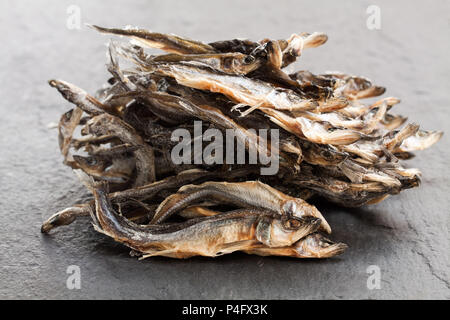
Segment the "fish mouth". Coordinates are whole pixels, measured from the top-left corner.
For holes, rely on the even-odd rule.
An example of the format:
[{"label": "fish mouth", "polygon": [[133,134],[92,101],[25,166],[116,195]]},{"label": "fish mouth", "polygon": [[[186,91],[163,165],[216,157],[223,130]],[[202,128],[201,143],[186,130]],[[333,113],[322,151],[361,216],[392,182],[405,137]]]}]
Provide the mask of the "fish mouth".
[{"label": "fish mouth", "polygon": [[71,91],[70,85],[66,82],[61,80],[52,79],[48,81],[48,83],[51,87],[56,88],[65,99],[70,99]]},{"label": "fish mouth", "polygon": [[322,248],[317,254],[316,257],[319,258],[326,258],[336,256],[341,254],[349,247],[344,243],[335,243],[326,248]]},{"label": "fish mouth", "polygon": [[314,231],[318,230],[322,223],[322,219],[321,219],[317,217],[303,217],[302,221],[303,220],[305,225],[305,229],[308,229]]},{"label": "fish mouth", "polygon": [[298,226],[294,227],[297,229],[293,234],[292,238],[294,243],[307,236],[315,232],[320,228],[321,224],[321,218],[311,217],[307,217],[297,218],[293,218],[289,219],[290,221],[294,220]]},{"label": "fish mouth", "polygon": [[293,246],[296,252],[299,257],[308,258],[327,258],[336,256],[341,254],[349,247],[344,243],[335,243],[325,237],[319,233],[314,233],[296,242]]},{"label": "fish mouth", "polygon": [[320,225],[319,230],[320,230],[328,234],[331,234],[332,230],[331,231],[331,227],[320,212],[321,211],[317,210],[317,218],[321,219],[320,220]]},{"label": "fish mouth", "polygon": [[[319,230],[324,232],[328,234],[331,234],[332,231],[330,226],[322,214],[315,206],[311,206],[311,209],[309,217],[313,217],[319,220]],[[306,216],[303,217],[306,218]]]},{"label": "fish mouth", "polygon": [[331,234],[331,228],[327,221],[318,209],[314,206],[307,203],[302,200],[295,199],[294,201],[290,200],[286,201],[282,206],[282,211],[289,216],[293,218],[298,218],[302,219],[309,218],[315,218],[319,220],[320,230],[328,234]]},{"label": "fish mouth", "polygon": [[256,239],[269,247],[282,247],[291,246],[300,240],[317,231],[320,226],[321,220],[315,217],[307,216],[305,217],[292,217],[285,220],[281,217],[273,218],[266,217],[259,222],[256,231]]}]

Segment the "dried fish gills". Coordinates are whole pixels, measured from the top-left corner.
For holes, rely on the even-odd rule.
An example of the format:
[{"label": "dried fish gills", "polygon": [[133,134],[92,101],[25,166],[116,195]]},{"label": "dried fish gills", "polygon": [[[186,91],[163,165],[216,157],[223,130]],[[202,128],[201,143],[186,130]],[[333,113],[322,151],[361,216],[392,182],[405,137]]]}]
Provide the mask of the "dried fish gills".
[{"label": "dried fish gills", "polygon": [[[390,112],[401,100],[394,97],[383,98],[373,103],[364,103],[362,99],[376,97],[384,93],[386,88],[375,85],[367,78],[336,72],[317,74],[304,70],[289,74],[282,70],[303,54],[303,50],[320,46],[329,39],[322,33],[294,34],[285,40],[264,39],[260,41],[236,39],[206,43],[170,34],[164,34],[136,28],[117,29],[91,26],[102,33],[130,38],[130,43],[109,43],[107,68],[113,77],[94,96],[63,80],[49,81],[74,108],[62,114],[58,125],[60,150],[65,164],[71,167],[94,197],[91,201],[61,210],[43,223],[41,230],[45,234],[57,227],[70,224],[79,217],[90,216],[96,230],[131,248],[139,257],[163,256],[175,258],[187,258],[198,255],[212,257],[239,251],[263,256],[272,255],[302,258],[329,258],[342,253],[348,246],[328,240],[320,232],[331,233],[331,228],[320,211],[305,201],[312,196],[320,197],[343,206],[356,207],[379,202],[406,189],[419,186],[421,173],[418,169],[404,167],[401,161],[413,158],[413,152],[428,148],[441,138],[442,132],[421,130],[417,124],[405,124],[407,118]],[[275,175],[263,176],[259,169],[265,165],[225,162],[178,164],[171,156],[171,150],[177,142],[171,139],[175,129],[184,129],[191,138],[196,129],[192,122],[201,120],[203,128],[220,134],[232,129],[248,156],[253,149],[265,155],[274,151],[281,165]],[[256,130],[279,130],[279,142],[273,137],[258,137]],[[165,54],[151,55],[145,51],[146,47],[162,49]],[[122,58],[132,63],[132,67],[122,70],[119,64]],[[220,139],[215,145],[232,152]],[[195,135],[191,140],[203,139]]]}]

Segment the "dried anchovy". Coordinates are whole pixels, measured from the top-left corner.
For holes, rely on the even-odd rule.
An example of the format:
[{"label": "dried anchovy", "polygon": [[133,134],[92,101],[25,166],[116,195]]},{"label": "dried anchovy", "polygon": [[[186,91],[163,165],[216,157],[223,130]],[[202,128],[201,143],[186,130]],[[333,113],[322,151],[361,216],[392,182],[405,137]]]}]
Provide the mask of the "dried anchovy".
[{"label": "dried anchovy", "polygon": [[[163,34],[131,27],[120,29],[91,26],[99,32],[131,38],[134,43],[109,43],[107,68],[112,76],[94,97],[71,83],[60,80],[49,81],[74,108],[62,115],[58,125],[60,150],[65,164],[74,169],[81,181],[93,194],[93,200],[59,211],[42,224],[41,232],[46,233],[57,227],[70,224],[79,217],[91,216],[95,229],[130,248],[142,258],[160,256],[186,258],[196,255],[214,257],[236,251],[265,256],[272,255],[302,258],[328,258],[342,253],[348,246],[328,240],[319,231],[331,233],[331,228],[320,211],[305,201],[312,197],[320,197],[345,207],[356,207],[379,202],[406,189],[419,186],[421,173],[418,169],[404,167],[401,161],[411,159],[416,151],[426,149],[442,138],[442,132],[421,130],[417,124],[406,124],[407,118],[390,112],[401,101],[394,97],[383,98],[371,104],[364,103],[361,99],[376,97],[384,94],[385,88],[374,84],[367,78],[336,72],[317,74],[304,70],[289,74],[282,70],[303,54],[303,50],[323,45],[328,39],[324,33],[297,33],[284,40],[265,39],[258,41],[235,39],[207,43],[169,34]],[[171,160],[170,151],[177,142],[171,140],[172,131],[182,128],[194,134],[194,120],[202,120],[203,129],[213,129],[223,133],[232,128],[248,154],[252,149],[264,155],[275,154],[280,160],[279,172],[273,176],[260,176],[261,163],[252,165],[207,163],[177,164]],[[270,137],[262,139],[253,132],[259,129],[279,129],[279,143]],[[165,54],[149,55],[144,47],[163,49]],[[123,69],[119,67],[120,57],[130,61],[134,67]]]},{"label": "dried anchovy", "polygon": [[163,256],[179,258],[186,258],[197,255],[214,257],[239,250],[251,250],[255,245],[259,247],[263,245],[270,248],[284,247],[293,245],[299,240],[316,231],[320,224],[320,219],[311,217],[303,218],[289,218],[290,228],[285,228],[278,214],[272,211],[257,209],[243,209],[199,219],[191,219],[183,223],[168,225],[136,225],[116,212],[109,201],[104,186],[94,186],[93,192],[95,199],[96,209],[93,218],[97,230],[125,244],[134,250],[142,253],[143,258],[154,256]]}]

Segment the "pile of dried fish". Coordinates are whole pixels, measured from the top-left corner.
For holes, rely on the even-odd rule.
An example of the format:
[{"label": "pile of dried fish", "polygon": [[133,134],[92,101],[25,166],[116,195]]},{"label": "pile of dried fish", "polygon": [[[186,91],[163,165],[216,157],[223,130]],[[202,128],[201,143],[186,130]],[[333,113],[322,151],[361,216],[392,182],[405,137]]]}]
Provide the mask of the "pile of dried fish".
[{"label": "pile of dried fish", "polygon": [[[294,34],[286,40],[262,40],[258,42],[238,39],[214,42],[207,44],[173,35],[156,33],[134,28],[110,29],[92,26],[100,32],[130,38],[126,43],[109,42],[107,68],[113,77],[94,96],[66,81],[54,80],[48,82],[75,106],[62,116],[59,123],[59,145],[65,164],[73,169],[93,195],[91,202],[75,205],[57,213],[43,223],[42,232],[46,233],[56,227],[69,224],[81,216],[91,216],[96,230],[131,248],[139,257],[160,256],[183,258],[199,255],[212,257],[237,251],[260,255],[274,255],[307,258],[331,257],[345,251],[346,245],[328,240],[323,234],[331,232],[331,228],[317,208],[305,201],[312,197],[319,197],[343,206],[353,207],[376,203],[407,188],[419,186],[420,170],[405,168],[400,161],[410,159],[415,151],[427,148],[440,139],[442,132],[420,130],[417,124],[405,124],[407,118],[390,112],[400,99],[390,97],[364,104],[361,99],[375,97],[384,93],[385,89],[362,77],[333,72],[318,75],[305,71],[287,74],[283,69],[295,61],[307,49],[320,46],[327,41],[327,35],[320,33]],[[226,134],[230,130],[234,131],[236,140],[243,146],[246,159],[250,157],[251,150],[257,150],[260,155],[275,155],[280,164],[275,174],[261,174],[267,163],[230,161],[226,156],[235,152],[222,141],[213,141],[224,145],[227,154],[213,153],[215,161],[202,161],[202,143],[209,139],[200,137],[200,149],[188,154],[189,162],[177,163],[171,153],[179,141],[173,141],[173,131],[181,128],[196,140],[199,122],[201,134],[206,131]],[[258,136],[255,130],[277,130],[277,136]],[[151,55],[144,47],[163,49],[167,54]]]}]

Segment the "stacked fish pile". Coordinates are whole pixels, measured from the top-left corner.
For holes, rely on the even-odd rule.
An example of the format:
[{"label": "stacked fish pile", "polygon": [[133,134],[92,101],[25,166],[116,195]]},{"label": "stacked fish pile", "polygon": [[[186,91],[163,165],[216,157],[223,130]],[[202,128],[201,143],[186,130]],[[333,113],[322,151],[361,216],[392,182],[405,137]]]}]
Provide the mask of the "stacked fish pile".
[{"label": "stacked fish pile", "polygon": [[[107,67],[112,76],[106,85],[93,96],[66,81],[54,80],[48,81],[75,107],[63,115],[59,123],[59,142],[65,165],[72,167],[94,196],[92,201],[71,207],[57,213],[43,223],[42,232],[70,223],[80,216],[91,216],[95,229],[133,249],[133,253],[141,257],[160,256],[183,258],[199,255],[212,257],[237,251],[254,254],[312,258],[331,257],[344,251],[346,244],[332,242],[323,235],[332,230],[318,209],[305,201],[312,197],[319,197],[340,205],[353,207],[376,203],[407,188],[419,186],[420,171],[403,167],[401,160],[411,159],[414,151],[425,149],[439,140],[443,133],[420,130],[417,124],[405,124],[407,118],[390,112],[399,99],[390,97],[364,104],[361,99],[379,96],[386,90],[362,77],[333,72],[318,75],[305,71],[288,74],[283,69],[295,61],[307,49],[320,46],[328,40],[323,33],[294,34],[287,40],[262,40],[258,42],[237,39],[207,44],[173,35],[156,33],[136,28],[110,29],[93,26],[99,32],[131,38],[127,43],[109,42]],[[230,145],[223,139],[231,130],[237,143]],[[144,48],[164,49],[165,54],[151,55]],[[175,151],[181,145],[184,152],[181,162]],[[205,146],[205,141],[213,141],[214,148]],[[276,170],[270,170],[272,160],[277,163]],[[237,160],[240,146],[245,155]],[[192,152],[187,146],[198,143]],[[261,161],[255,161],[255,151]]]}]

